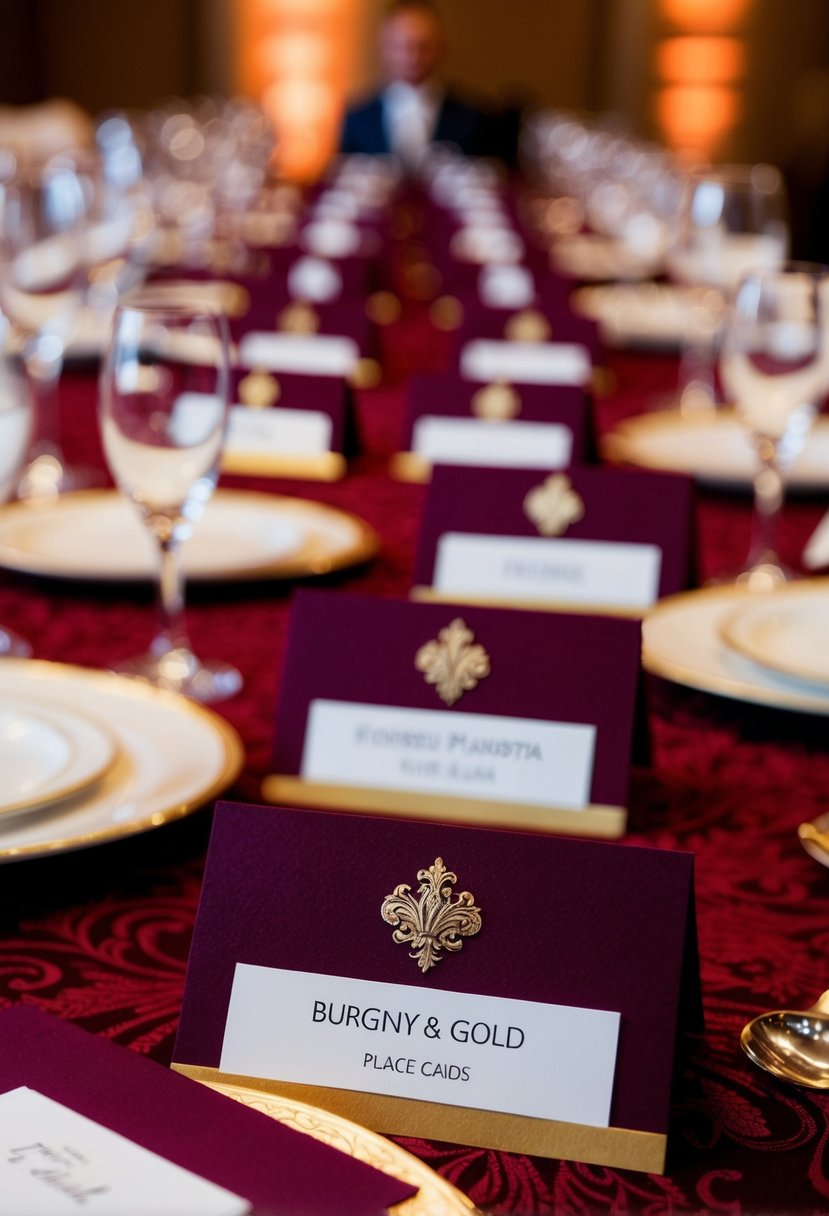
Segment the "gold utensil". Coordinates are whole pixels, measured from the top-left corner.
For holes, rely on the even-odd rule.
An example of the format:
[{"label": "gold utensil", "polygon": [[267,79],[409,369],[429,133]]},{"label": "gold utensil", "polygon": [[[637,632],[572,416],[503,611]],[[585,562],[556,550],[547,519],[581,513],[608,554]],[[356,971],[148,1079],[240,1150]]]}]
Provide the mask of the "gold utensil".
[{"label": "gold utensil", "polygon": [[829,1089],[829,990],[826,990],[812,1007],[803,1011],[789,1010],[772,1011],[758,1016],[745,1026],[741,1034],[741,1047],[754,1063],[776,1076],[799,1085],[817,1089]]},{"label": "gold utensil", "polygon": [[810,856],[824,866],[829,867],[829,831],[825,830],[829,825],[829,816],[824,815],[813,821],[808,821],[799,825],[798,830],[798,836],[803,847]]}]

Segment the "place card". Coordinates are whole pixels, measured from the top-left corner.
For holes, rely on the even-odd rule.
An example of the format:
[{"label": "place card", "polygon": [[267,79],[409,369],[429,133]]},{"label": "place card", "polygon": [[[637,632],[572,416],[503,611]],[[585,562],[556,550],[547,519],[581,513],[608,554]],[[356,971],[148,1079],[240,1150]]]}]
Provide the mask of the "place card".
[{"label": "place card", "polygon": [[479,338],[467,343],[460,354],[458,362],[460,373],[464,378],[489,382],[502,380],[513,383],[527,383],[557,385],[589,386],[592,380],[593,365],[589,349],[581,342],[540,342],[499,340]]},{"label": "place card", "polygon": [[196,1079],[248,1084],[324,1106],[385,1133],[652,1171],[663,1170],[677,1029],[699,1025],[700,1009],[693,899],[693,857],[677,852],[528,834],[283,808],[220,803],[216,809],[172,1067]]},{"label": "place card", "polygon": [[237,350],[237,362],[249,366],[261,366],[270,371],[343,377],[356,387],[370,387],[378,382],[380,373],[376,360],[361,357],[358,343],[351,337],[318,333],[278,333],[263,331],[250,331],[240,339]]},{"label": "place card", "polygon": [[423,513],[412,595],[419,599],[439,599],[530,607],[641,614],[660,597],[685,589],[692,581],[691,543],[693,492],[692,479],[677,475],[579,467],[556,473],[537,470],[477,469],[443,466],[434,469]]},{"label": "place card", "polygon": [[363,298],[349,298],[326,302],[291,296],[284,283],[267,291],[250,292],[250,303],[246,314],[231,322],[232,337],[241,341],[248,332],[276,333],[299,336],[325,335],[348,338],[356,344],[361,358],[375,357],[377,353],[376,333],[367,315]]},{"label": "place card", "polygon": [[222,471],[239,475],[303,477],[334,481],[346,473],[347,457],[355,454],[358,446],[351,386],[343,378],[278,373],[259,367],[237,368],[233,371],[228,428],[222,458]]},{"label": "place card", "polygon": [[462,361],[464,352],[469,343],[480,339],[503,340],[511,343],[552,344],[571,343],[587,348],[593,365],[600,365],[607,361],[598,326],[594,320],[574,314],[567,308],[550,309],[534,304],[521,308],[501,307],[486,307],[472,299],[463,299],[463,320],[457,334],[458,360]]},{"label": "place card", "polygon": [[0,1011],[0,1210],[20,1216],[59,1216],[80,1211],[107,1216],[282,1216],[382,1215],[388,1207],[412,1195],[412,1188],[266,1116],[140,1056],[25,1004]]},{"label": "place card", "polygon": [[640,623],[618,619],[504,611],[476,606],[436,605],[304,590],[295,595],[277,715],[273,774],[264,780],[264,798],[275,802],[469,822],[527,830],[617,836],[624,831],[640,658]]},{"label": "place card", "polygon": [[582,388],[574,386],[547,387],[501,383],[473,383],[455,375],[438,373],[414,375],[410,384],[401,448],[391,461],[391,474],[402,480],[428,482],[433,465],[440,463],[475,465],[482,467],[512,467],[561,469],[585,460],[591,452],[587,401]]}]

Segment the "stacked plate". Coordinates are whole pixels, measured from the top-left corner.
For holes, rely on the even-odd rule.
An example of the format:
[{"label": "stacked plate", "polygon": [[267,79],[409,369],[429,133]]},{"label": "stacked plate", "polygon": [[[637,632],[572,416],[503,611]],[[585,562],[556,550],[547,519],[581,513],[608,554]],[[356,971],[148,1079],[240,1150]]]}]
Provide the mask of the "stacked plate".
[{"label": "stacked plate", "polygon": [[829,578],[796,582],[768,594],[753,593],[739,587],[715,587],[669,597],[659,602],[648,615],[643,626],[643,661],[647,670],[684,685],[728,697],[785,709],[829,715]]},{"label": "stacked plate", "polygon": [[243,763],[243,748],[237,735],[219,716],[181,697],[111,673],[46,662],[6,659],[0,662],[0,862],[78,849],[154,828],[196,809],[233,781]]}]

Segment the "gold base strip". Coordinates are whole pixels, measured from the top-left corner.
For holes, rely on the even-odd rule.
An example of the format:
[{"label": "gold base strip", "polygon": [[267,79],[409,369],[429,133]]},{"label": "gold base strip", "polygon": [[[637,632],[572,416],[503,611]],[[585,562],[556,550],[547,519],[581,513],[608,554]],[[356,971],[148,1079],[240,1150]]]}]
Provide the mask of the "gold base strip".
[{"label": "gold base strip", "polygon": [[306,456],[292,456],[284,454],[268,454],[242,451],[232,452],[226,451],[222,457],[221,468],[224,473],[241,476],[286,477],[333,482],[341,479],[347,471],[347,461],[341,453],[329,452]]},{"label": "gold base strip", "polygon": [[306,1102],[385,1134],[445,1141],[500,1151],[561,1158],[616,1168],[656,1173],[664,1172],[667,1137],[662,1134],[610,1127],[603,1128],[488,1111],[477,1110],[412,1099],[227,1074],[218,1069],[173,1063],[172,1068],[196,1081],[251,1086],[261,1090]]},{"label": "gold base strip", "polygon": [[583,603],[568,601],[526,599],[441,591],[431,586],[417,585],[410,590],[410,598],[420,602],[452,603],[555,613],[570,613],[578,615],[595,615],[629,619],[641,619],[651,606],[638,609],[605,603]]},{"label": "gold base strip", "polygon": [[493,801],[437,794],[321,783],[289,775],[272,774],[263,779],[262,794],[267,801],[288,806],[297,805],[325,809],[445,822],[454,822],[509,829],[618,838],[623,835],[626,827],[627,811],[623,807],[591,804],[580,810]]},{"label": "gold base strip", "polygon": [[391,458],[389,465],[389,473],[396,480],[421,484],[429,482],[431,478],[432,463],[417,453],[406,451],[395,453]]}]

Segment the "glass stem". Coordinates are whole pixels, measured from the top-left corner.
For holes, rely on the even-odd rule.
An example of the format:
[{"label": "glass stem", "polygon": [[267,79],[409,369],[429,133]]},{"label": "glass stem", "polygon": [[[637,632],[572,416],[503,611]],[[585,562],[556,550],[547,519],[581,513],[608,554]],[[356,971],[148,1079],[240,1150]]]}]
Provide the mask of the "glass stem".
[{"label": "glass stem", "polygon": [[61,464],[65,463],[60,447],[59,434],[58,388],[62,367],[62,356],[45,357],[37,350],[31,353],[25,360],[35,418],[35,439],[31,454],[32,458],[45,455],[56,458]]},{"label": "glass stem", "polygon": [[785,491],[784,481],[778,464],[777,442],[768,437],[763,436],[758,439],[758,451],[761,462],[761,468],[754,482],[754,514],[751,546],[748,559],[750,568],[760,565],[779,566],[778,543],[778,529]]},{"label": "glass stem", "polygon": [[170,526],[163,534],[157,534],[160,556],[159,596],[158,601],[159,629],[152,647],[154,654],[161,655],[177,649],[191,650],[184,618],[184,578],[181,560],[181,545],[175,534],[175,529]]}]

